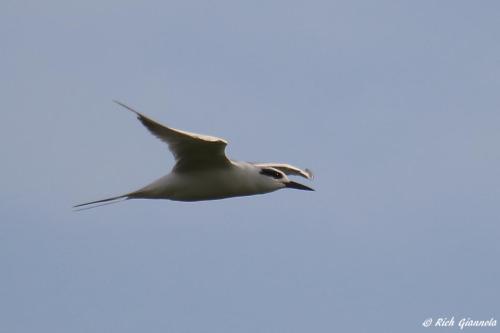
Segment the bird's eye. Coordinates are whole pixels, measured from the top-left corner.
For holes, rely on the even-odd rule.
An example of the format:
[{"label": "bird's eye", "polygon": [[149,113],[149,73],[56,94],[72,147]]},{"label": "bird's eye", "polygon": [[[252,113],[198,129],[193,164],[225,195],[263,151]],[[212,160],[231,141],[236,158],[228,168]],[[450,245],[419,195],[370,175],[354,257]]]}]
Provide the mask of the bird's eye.
[{"label": "bird's eye", "polygon": [[283,178],[283,175],[279,172],[273,169],[267,169],[265,168],[260,171],[261,174],[272,177],[275,179],[279,179]]}]

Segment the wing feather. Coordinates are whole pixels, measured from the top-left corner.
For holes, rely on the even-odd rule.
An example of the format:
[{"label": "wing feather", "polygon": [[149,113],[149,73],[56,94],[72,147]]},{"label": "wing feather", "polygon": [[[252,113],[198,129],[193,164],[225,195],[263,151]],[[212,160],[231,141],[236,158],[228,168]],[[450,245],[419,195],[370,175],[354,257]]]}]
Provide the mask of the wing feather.
[{"label": "wing feather", "polygon": [[172,128],[160,124],[128,106],[118,101],[113,101],[117,104],[135,113],[139,121],[155,136],[167,144],[176,161],[173,171],[179,172],[192,171],[201,168],[222,167],[232,165],[225,155],[225,148],[227,145],[227,141],[221,138],[193,133]]},{"label": "wing feather", "polygon": [[292,175],[299,176],[303,177],[307,179],[312,179],[313,175],[312,171],[308,169],[304,169],[304,170],[289,164],[279,163],[257,163],[254,165],[261,167],[268,167],[277,169],[288,175]]}]

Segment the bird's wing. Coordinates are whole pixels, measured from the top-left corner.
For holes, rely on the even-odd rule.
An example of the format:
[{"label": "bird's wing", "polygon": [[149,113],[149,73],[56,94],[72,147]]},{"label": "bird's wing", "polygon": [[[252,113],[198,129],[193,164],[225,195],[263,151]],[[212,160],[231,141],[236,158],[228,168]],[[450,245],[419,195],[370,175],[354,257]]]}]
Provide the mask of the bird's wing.
[{"label": "bird's wing", "polygon": [[277,169],[288,175],[294,175],[303,177],[308,179],[312,179],[313,178],[313,174],[310,169],[306,169],[304,170],[294,166],[288,164],[280,163],[257,163],[254,165],[261,167],[268,167]]},{"label": "bird's wing", "polygon": [[128,106],[118,101],[113,101],[136,114],[138,119],[151,133],[164,142],[168,144],[169,150],[173,153],[176,163],[174,167],[174,171],[181,172],[217,167],[222,167],[232,165],[225,155],[225,148],[228,142],[223,139],[211,136],[192,133],[167,127],[156,122]]}]

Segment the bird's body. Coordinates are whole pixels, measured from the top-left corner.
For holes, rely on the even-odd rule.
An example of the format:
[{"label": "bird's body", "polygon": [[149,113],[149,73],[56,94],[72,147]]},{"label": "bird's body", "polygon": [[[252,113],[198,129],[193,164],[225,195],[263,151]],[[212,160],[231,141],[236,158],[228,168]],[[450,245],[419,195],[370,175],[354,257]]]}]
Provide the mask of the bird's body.
[{"label": "bird's body", "polygon": [[289,180],[286,175],[298,175],[311,180],[312,176],[309,170],[303,170],[287,164],[273,163],[254,163],[231,161],[225,156],[224,149],[227,144],[225,140],[215,137],[191,133],[166,127],[146,117],[120,102],[115,102],[137,114],[139,120],[156,136],[168,144],[177,162],[170,173],[154,181],[141,189],[123,195],[76,205],[76,207],[112,202],[122,199],[167,199],[179,201],[193,201],[210,200],[267,193],[286,187],[307,190],[313,190],[304,185]]},{"label": "bird's body", "polygon": [[198,170],[187,172],[171,172],[132,194],[136,198],[154,198],[167,199],[179,201],[192,201],[209,200],[266,193],[280,189],[275,184],[261,180],[259,173],[259,168],[250,163],[233,161],[229,167],[205,170]]}]

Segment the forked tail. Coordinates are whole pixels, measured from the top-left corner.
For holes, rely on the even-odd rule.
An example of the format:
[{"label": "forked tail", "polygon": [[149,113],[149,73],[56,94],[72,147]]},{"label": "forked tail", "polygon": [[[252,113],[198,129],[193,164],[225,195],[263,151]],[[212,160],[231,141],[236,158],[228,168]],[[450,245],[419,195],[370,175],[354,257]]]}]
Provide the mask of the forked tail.
[{"label": "forked tail", "polygon": [[89,209],[94,208],[105,205],[112,204],[120,202],[127,200],[131,198],[130,194],[124,194],[126,195],[122,195],[104,199],[89,202],[80,204],[73,206],[74,210],[77,211]]}]

